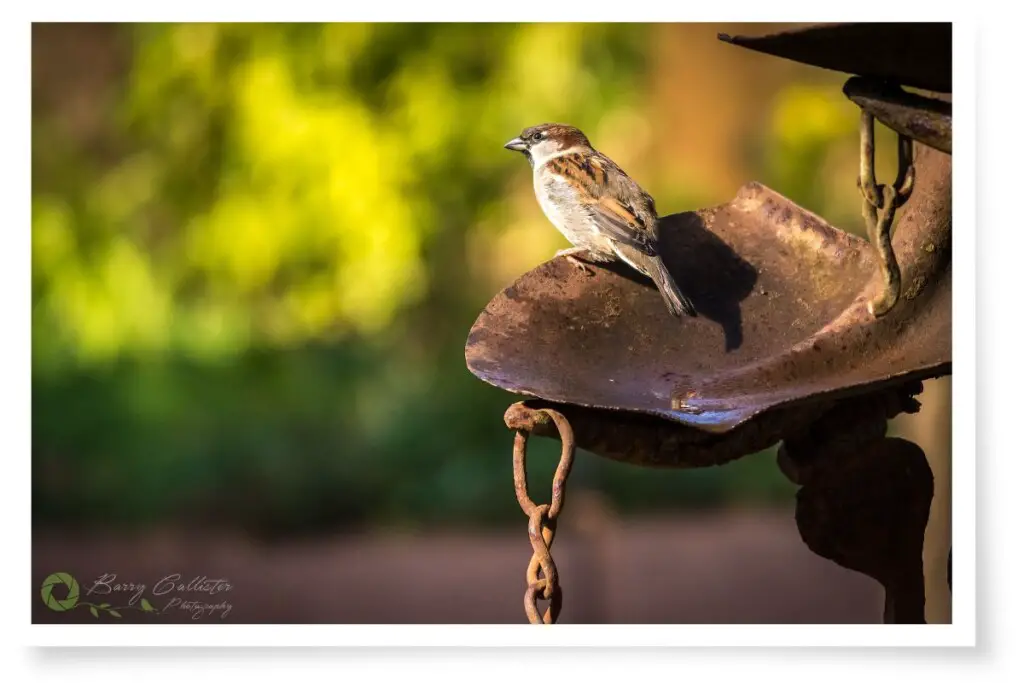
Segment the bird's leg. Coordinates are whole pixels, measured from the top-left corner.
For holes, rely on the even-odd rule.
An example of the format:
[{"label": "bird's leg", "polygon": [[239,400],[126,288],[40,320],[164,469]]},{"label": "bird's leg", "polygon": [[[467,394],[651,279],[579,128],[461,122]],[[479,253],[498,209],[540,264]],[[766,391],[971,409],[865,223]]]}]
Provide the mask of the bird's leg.
[{"label": "bird's leg", "polygon": [[574,247],[572,248],[559,250],[554,256],[563,256],[573,265],[588,275],[593,274],[589,267],[577,258],[577,256],[591,256],[591,250],[587,247]]}]

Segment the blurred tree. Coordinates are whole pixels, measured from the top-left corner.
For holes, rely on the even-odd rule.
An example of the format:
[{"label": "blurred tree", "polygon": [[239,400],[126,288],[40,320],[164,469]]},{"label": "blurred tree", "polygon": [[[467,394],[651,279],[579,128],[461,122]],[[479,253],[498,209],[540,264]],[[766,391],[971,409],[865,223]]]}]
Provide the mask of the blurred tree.
[{"label": "blurred tree", "polygon": [[[68,357],[82,365],[147,351],[180,352],[204,358],[230,355],[249,346],[281,346],[354,334],[372,337],[392,324],[401,311],[430,298],[439,274],[429,273],[431,249],[464,232],[497,199],[512,160],[495,144],[537,117],[585,122],[609,104],[634,90],[623,81],[641,66],[642,28],[580,25],[431,25],[347,24],[315,25],[186,24],[136,26],[130,71],[124,92],[111,111],[122,152],[113,164],[95,158],[69,140],[34,155],[41,167],[34,196],[35,325],[39,368],[55,367]],[[451,292],[465,291],[460,272],[444,270]]]}]

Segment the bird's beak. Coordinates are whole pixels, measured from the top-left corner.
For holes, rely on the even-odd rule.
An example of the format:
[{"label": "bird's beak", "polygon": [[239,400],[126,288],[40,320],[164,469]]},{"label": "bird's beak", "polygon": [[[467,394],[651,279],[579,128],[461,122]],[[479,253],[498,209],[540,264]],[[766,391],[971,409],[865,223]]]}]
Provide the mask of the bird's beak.
[{"label": "bird's beak", "polygon": [[527,146],[526,142],[519,137],[516,137],[504,145],[506,149],[514,151],[524,152],[527,150]]}]

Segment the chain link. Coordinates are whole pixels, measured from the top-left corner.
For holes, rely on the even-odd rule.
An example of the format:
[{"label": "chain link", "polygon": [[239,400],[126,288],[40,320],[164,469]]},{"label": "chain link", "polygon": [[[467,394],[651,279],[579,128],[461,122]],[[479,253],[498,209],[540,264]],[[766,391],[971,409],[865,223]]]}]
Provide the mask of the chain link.
[{"label": "chain link", "polygon": [[[562,606],[562,593],[554,560],[549,552],[555,536],[557,519],[563,508],[567,479],[571,470],[575,451],[575,441],[571,426],[563,415],[551,409],[534,410],[520,403],[512,406],[506,414],[506,424],[516,430],[513,453],[513,475],[517,500],[528,518],[528,533],[533,553],[526,572],[526,591],[524,597],[524,608],[531,624],[551,624],[556,622]],[[537,504],[530,498],[527,486],[526,457],[529,434],[535,425],[552,420],[558,430],[562,445],[561,457],[552,479],[552,500],[550,504]],[[541,616],[537,603],[541,599],[550,601],[547,610]]]},{"label": "chain link", "polygon": [[898,167],[896,181],[891,185],[878,186],[875,179],[875,157],[874,116],[862,109],[860,125],[861,153],[858,185],[863,196],[862,211],[869,235],[878,252],[883,279],[883,291],[868,304],[869,313],[879,318],[890,311],[898,299],[901,288],[901,272],[892,246],[891,233],[896,210],[906,202],[913,190],[915,174],[913,163],[913,143],[910,137],[900,134],[898,145]]}]

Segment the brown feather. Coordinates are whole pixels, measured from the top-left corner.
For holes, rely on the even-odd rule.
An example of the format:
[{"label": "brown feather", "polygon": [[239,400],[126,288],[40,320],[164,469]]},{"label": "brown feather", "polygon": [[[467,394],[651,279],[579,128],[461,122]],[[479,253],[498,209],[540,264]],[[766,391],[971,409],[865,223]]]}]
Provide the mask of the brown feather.
[{"label": "brown feather", "polygon": [[649,255],[656,254],[654,242],[656,219],[653,199],[634,182],[609,159],[594,150],[587,153],[572,153],[557,157],[547,162],[550,170],[564,178],[567,183],[576,188],[581,204],[590,211],[599,230],[613,240],[629,245]]}]

